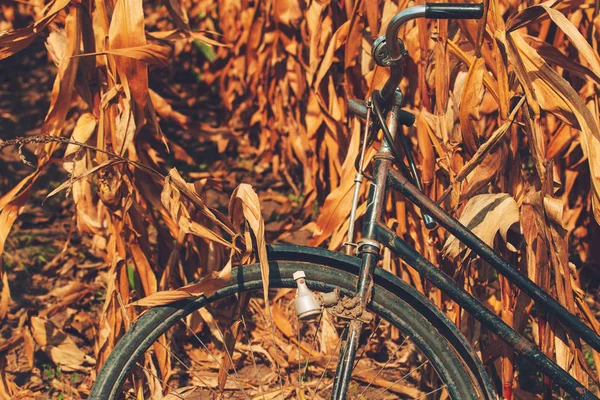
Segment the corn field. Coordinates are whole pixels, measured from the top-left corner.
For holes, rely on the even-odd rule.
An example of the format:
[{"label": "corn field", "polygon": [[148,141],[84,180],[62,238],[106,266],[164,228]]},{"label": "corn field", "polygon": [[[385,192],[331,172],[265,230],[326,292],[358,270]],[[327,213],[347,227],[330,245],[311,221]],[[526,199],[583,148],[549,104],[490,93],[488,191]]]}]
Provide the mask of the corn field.
[{"label": "corn field", "polygon": [[[86,398],[101,366],[131,323],[149,307],[214,292],[233,266],[266,261],[266,242],[288,242],[341,250],[346,239],[363,122],[348,112],[347,99],[364,99],[387,80],[389,72],[372,61],[371,46],[397,12],[423,1],[389,0],[148,0],[17,0],[0,2],[0,321],[0,398]],[[416,20],[399,33],[409,54],[400,88],[404,94],[404,108],[416,114],[415,127],[403,128],[419,166],[426,193],[599,334],[597,293],[600,276],[600,200],[600,0],[484,0],[485,17],[480,21]],[[418,209],[396,192],[386,199],[386,224],[511,326],[529,336],[556,363],[595,392],[600,385],[600,356],[550,316],[536,309],[531,300],[442,229],[426,230]],[[551,398],[552,383],[527,370],[512,350],[386,248],[379,264],[423,293],[460,328],[498,383],[500,396],[522,399]],[[275,310],[271,316],[279,332],[294,316]],[[358,233],[367,204],[361,202],[356,215]],[[381,133],[365,156],[371,161],[382,139]],[[163,373],[173,368],[161,352]],[[362,185],[361,198],[365,199],[369,185]]]}]

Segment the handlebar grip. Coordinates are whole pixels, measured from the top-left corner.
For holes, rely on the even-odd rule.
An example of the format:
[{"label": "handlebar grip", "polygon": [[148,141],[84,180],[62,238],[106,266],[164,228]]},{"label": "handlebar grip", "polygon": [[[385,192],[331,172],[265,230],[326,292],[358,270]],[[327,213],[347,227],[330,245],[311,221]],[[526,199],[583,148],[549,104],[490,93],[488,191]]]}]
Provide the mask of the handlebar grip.
[{"label": "handlebar grip", "polygon": [[477,4],[442,3],[426,3],[425,8],[425,18],[432,19],[479,19],[483,17],[484,8],[483,3]]}]

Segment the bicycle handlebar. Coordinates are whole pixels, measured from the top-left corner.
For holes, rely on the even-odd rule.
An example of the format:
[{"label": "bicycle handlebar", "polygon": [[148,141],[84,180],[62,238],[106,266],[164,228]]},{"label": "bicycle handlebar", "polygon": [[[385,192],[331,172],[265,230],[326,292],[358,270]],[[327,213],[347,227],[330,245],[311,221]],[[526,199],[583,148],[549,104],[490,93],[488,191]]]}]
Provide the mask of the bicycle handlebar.
[{"label": "bicycle handlebar", "polygon": [[385,36],[386,45],[388,52],[388,59],[391,64],[391,75],[381,92],[384,99],[390,99],[402,78],[402,68],[392,64],[403,58],[402,45],[398,38],[398,31],[403,25],[411,20],[418,18],[449,19],[479,19],[483,17],[483,4],[438,3],[427,3],[424,5],[420,5],[409,7],[394,16],[388,25]]},{"label": "bicycle handlebar", "polygon": [[483,17],[483,4],[466,4],[444,3],[426,3],[425,18],[432,19],[479,19]]},{"label": "bicycle handlebar", "polygon": [[[387,132],[381,106],[379,107],[377,102],[387,102],[395,98],[397,108],[396,119],[401,125],[410,126],[414,124],[415,118],[413,114],[399,109],[402,95],[396,97],[396,92],[403,75],[403,69],[401,59],[406,53],[403,42],[398,38],[398,31],[405,23],[417,18],[440,19],[479,19],[483,17],[484,8],[482,4],[438,3],[425,3],[427,4],[409,7],[394,16],[387,27],[385,37],[381,37],[374,42],[372,54],[378,65],[390,67],[390,75],[382,90],[373,92],[373,103],[377,112],[378,119],[382,129]],[[408,169],[396,152],[393,146],[393,138],[388,131],[386,139],[394,151],[394,157],[406,171],[407,176],[412,176],[419,190],[423,190],[418,174],[417,168],[406,141],[402,138],[401,142],[411,170]],[[367,107],[364,102],[349,100],[348,105],[350,111],[364,118],[367,114]],[[423,214],[425,224],[428,229],[433,229],[436,225],[435,221],[427,214]]]},{"label": "bicycle handlebar", "polygon": [[[367,118],[367,106],[365,101],[360,100],[356,100],[350,99],[348,102],[348,107],[351,112],[356,115],[364,119]],[[415,121],[415,115],[408,111],[402,110],[398,111],[397,119],[400,124],[409,127],[414,125]]]},{"label": "bicycle handlebar", "polygon": [[477,4],[443,3],[427,3],[424,5],[420,5],[409,7],[394,16],[388,25],[386,32],[386,40],[389,51],[389,55],[392,60],[397,60],[401,55],[400,48],[397,41],[398,32],[402,25],[413,19],[424,17],[430,19],[479,19],[483,17],[483,3]]},{"label": "bicycle handlebar", "polygon": [[[483,17],[484,9],[483,4],[437,3],[425,3],[427,4],[409,7],[394,16],[389,23],[386,31],[385,38],[381,37],[374,42],[372,53],[377,64],[381,66],[390,67],[390,76],[381,91],[374,91],[372,100],[380,125],[386,134],[385,139],[389,144],[400,167],[404,169],[407,177],[411,176],[419,189],[423,191],[415,161],[411,154],[410,148],[405,139],[401,136],[401,142],[410,167],[410,172],[398,154],[393,144],[394,138],[387,130],[379,101],[385,102],[394,100],[398,111],[402,96],[397,96],[396,92],[403,75],[402,57],[407,54],[403,43],[398,37],[398,31],[403,25],[411,20],[419,18],[438,19],[479,19]],[[414,114],[404,111],[396,112],[397,122],[407,126],[412,126],[414,122]],[[365,104],[350,100],[348,104],[351,111],[360,116],[366,116],[367,108]],[[427,229],[433,229],[437,224],[428,214],[424,213],[423,218]]]},{"label": "bicycle handlebar", "polygon": [[409,7],[395,15],[389,23],[386,32],[386,45],[388,49],[388,56],[392,61],[396,61],[402,57],[400,45],[397,39],[399,29],[406,23],[413,19],[425,17],[426,5],[419,5],[415,6]]}]

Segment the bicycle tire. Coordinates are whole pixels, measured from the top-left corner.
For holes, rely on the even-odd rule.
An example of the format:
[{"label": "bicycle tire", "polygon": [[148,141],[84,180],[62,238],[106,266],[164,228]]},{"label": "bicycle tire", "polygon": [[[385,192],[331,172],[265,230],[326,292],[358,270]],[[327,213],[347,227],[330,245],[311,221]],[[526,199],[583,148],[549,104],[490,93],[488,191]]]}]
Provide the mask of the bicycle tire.
[{"label": "bicycle tire", "polygon": [[[389,321],[411,339],[429,360],[452,396],[460,400],[491,398],[489,382],[483,382],[454,347],[444,336],[448,334],[448,327],[439,325],[430,315],[424,316],[422,307],[415,308],[411,301],[407,301],[397,294],[403,291],[378,283],[376,278],[370,310]],[[120,388],[137,361],[159,337],[182,318],[196,310],[222,298],[239,293],[261,289],[262,285],[260,266],[255,264],[233,268],[229,283],[208,299],[204,296],[154,308],[143,314],[116,345],[98,375],[90,394],[90,399],[113,399],[118,398]],[[344,295],[352,295],[357,277],[358,259],[342,255],[335,253],[333,257],[319,257],[314,250],[297,246],[269,247],[270,288],[294,288],[296,284],[292,276],[294,272],[301,270],[305,272],[310,289],[326,292],[338,287]]]}]

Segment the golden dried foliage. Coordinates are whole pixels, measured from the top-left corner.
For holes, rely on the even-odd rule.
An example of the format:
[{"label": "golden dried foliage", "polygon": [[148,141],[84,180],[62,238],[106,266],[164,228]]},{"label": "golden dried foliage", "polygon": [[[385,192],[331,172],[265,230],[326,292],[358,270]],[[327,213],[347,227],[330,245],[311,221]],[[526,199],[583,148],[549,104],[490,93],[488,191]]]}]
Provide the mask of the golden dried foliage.
[{"label": "golden dried foliage", "polygon": [[[352,1],[246,0],[164,0],[170,23],[158,30],[141,0],[50,1],[26,10],[36,21],[24,28],[12,29],[10,17],[5,17],[0,35],[0,60],[25,48],[49,26],[46,47],[58,70],[41,134],[72,139],[61,161],[71,177],[59,190],[68,188],[76,206],[76,224],[79,231],[94,238],[95,249],[110,267],[106,277],[107,293],[95,342],[96,367],[100,366],[139,310],[128,304],[151,305],[215,290],[233,263],[260,262],[267,277],[263,221],[257,196],[248,185],[241,185],[232,196],[227,217],[209,206],[200,195],[203,183],[189,184],[173,169],[163,178],[165,146],[184,160],[190,160],[183,148],[164,137],[159,123],[162,118],[188,129],[194,122],[149,87],[149,68],[164,67],[196,41],[213,53],[214,60],[198,68],[205,83],[214,84],[230,118],[218,129],[200,123],[203,140],[215,140],[220,153],[235,144],[303,196],[304,220],[313,244],[339,249],[347,232],[355,161],[359,148],[360,121],[348,116],[346,100],[365,97],[385,81],[388,72],[375,66],[370,56],[372,41],[383,33],[392,15],[416,2],[404,0]],[[570,255],[575,254],[578,263],[590,263],[589,243],[600,219],[599,39],[600,15],[597,2],[589,0],[547,1],[486,0],[484,21],[420,21],[409,23],[400,35],[409,53],[402,87],[406,107],[417,114],[417,126],[404,129],[413,144],[428,194],[468,224],[478,218],[489,218],[475,230],[530,277],[598,331],[598,325],[584,298]],[[453,261],[442,258],[444,231],[426,231],[415,208],[395,193],[387,203],[388,223],[432,261],[453,273],[461,284],[495,310],[508,323],[522,330],[528,322],[530,301],[501,277],[498,281],[485,263],[463,252],[450,237],[445,246]],[[533,322],[536,339],[544,351],[582,382],[599,380],[586,366],[580,340],[542,315]],[[0,254],[13,224],[26,205],[34,184],[56,156],[58,141],[39,141],[35,170],[0,198]],[[423,291],[456,322],[474,344],[480,345],[480,325],[428,285],[413,270],[385,252],[382,265]],[[53,358],[67,354],[78,366],[84,362],[60,332],[44,336],[50,322],[37,317],[29,322],[35,343]],[[508,392],[514,384],[514,356],[500,345],[481,349],[487,362],[494,362]],[[1,270],[0,319],[7,316],[11,296],[6,271]],[[518,252],[506,251],[510,226],[520,223]],[[127,277],[131,270],[139,278],[143,300],[133,297]],[[156,231],[163,251],[158,257],[149,242],[150,229]],[[3,377],[0,392],[9,396],[18,390]],[[65,130],[65,121],[72,108],[78,117],[73,129]],[[22,5],[2,6],[8,16]],[[161,366],[166,377],[170,367],[166,358]],[[182,261],[191,268],[183,273],[177,266]],[[222,33],[208,39],[206,30]],[[172,281],[183,287],[170,292]],[[275,325],[284,332],[287,326],[280,321]],[[189,250],[181,261],[182,247]],[[480,289],[492,285],[493,293]]]}]

